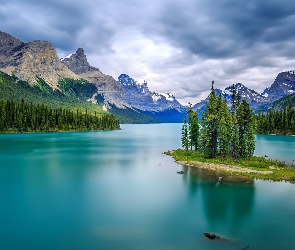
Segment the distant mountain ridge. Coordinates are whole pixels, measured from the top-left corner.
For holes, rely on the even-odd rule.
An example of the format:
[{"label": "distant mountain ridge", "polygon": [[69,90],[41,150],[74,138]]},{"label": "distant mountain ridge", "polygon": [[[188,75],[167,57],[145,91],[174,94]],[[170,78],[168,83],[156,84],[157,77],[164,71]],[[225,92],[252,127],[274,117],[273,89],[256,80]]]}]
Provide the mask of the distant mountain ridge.
[{"label": "distant mountain ridge", "polygon": [[291,70],[291,71],[282,72],[278,74],[274,82],[270,87],[265,89],[261,95],[265,98],[265,100],[269,102],[273,102],[285,96],[290,94],[295,93],[295,70]]},{"label": "distant mountain ridge", "polygon": [[125,99],[128,104],[138,109],[145,111],[160,112],[167,109],[174,109],[180,112],[183,112],[183,107],[176,99],[171,93],[161,93],[151,92],[148,87],[146,81],[143,83],[138,83],[133,79],[126,74],[122,74],[117,78],[122,85],[124,89],[125,93]]},{"label": "distant mountain ridge", "polygon": [[[289,71],[279,73],[274,82],[271,86],[267,88],[260,94],[253,90],[248,88],[242,84],[238,83],[234,84],[236,89],[240,94],[241,98],[246,100],[250,105],[254,111],[254,112],[258,112],[260,110],[264,111],[273,107],[274,103],[279,100],[291,94],[295,93],[295,73],[294,69]],[[227,102],[230,107],[232,86],[228,86],[225,90],[215,89],[216,94],[217,96],[221,95]],[[201,101],[193,106],[193,110],[199,112],[199,116],[201,116],[208,102],[208,96],[206,99]]]},{"label": "distant mountain ridge", "polygon": [[125,100],[130,106],[143,111],[148,115],[165,122],[182,122],[185,114],[186,114],[186,110],[184,106],[180,104],[172,94],[167,92],[163,93],[158,93],[150,91],[145,80],[143,83],[138,83],[133,79],[126,74],[122,74],[117,78],[124,88],[125,96],[124,94]]}]

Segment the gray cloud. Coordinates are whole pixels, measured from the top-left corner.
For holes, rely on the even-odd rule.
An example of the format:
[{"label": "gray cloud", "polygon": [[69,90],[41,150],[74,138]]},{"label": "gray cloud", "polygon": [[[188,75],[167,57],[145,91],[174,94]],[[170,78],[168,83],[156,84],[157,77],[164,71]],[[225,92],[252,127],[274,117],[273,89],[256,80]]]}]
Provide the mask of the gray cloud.
[{"label": "gray cloud", "polygon": [[261,91],[272,83],[276,75],[281,71],[294,69],[295,57],[295,2],[291,0],[270,0],[266,1],[256,0],[241,1],[227,0],[186,0],[180,1],[172,0],[152,1],[134,0],[119,0],[99,1],[87,0],[82,1],[74,0],[45,0],[41,1],[35,0],[2,0],[0,8],[0,30],[9,33],[26,42],[38,39],[50,41],[57,49],[60,56],[64,56],[75,51],[78,47],[83,47],[91,63],[106,73],[112,75],[116,78],[120,73],[126,73],[137,80],[147,79],[151,90],[162,92],[168,91],[184,102],[190,101],[195,102],[204,97],[210,86],[211,79],[216,81],[216,87],[223,88],[238,81],[257,91]]}]

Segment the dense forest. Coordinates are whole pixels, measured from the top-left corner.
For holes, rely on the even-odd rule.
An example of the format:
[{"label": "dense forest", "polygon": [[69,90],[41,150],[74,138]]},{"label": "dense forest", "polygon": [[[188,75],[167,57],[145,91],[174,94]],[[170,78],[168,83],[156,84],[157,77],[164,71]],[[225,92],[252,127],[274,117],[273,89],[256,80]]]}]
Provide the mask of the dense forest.
[{"label": "dense forest", "polygon": [[211,92],[209,96],[208,104],[202,116],[201,122],[198,121],[198,114],[191,109],[191,104],[188,110],[188,116],[184,118],[184,123],[182,129],[182,147],[187,151],[194,148],[203,154],[204,157],[209,158],[221,157],[223,159],[227,157],[231,157],[235,159],[246,158],[253,156],[255,147],[254,135],[255,131],[255,117],[249,105],[244,99],[242,101],[233,84],[232,91],[232,96],[231,111],[227,106],[226,102],[221,96],[217,97],[214,90],[213,83],[215,82],[212,82]]},{"label": "dense forest", "polygon": [[264,113],[259,113],[256,117],[256,121],[257,133],[260,134],[272,134],[291,135],[295,134],[295,110],[293,106],[291,101],[290,100],[283,110],[279,110],[275,109],[268,111]]},{"label": "dense forest", "polygon": [[10,99],[6,101],[0,101],[0,132],[29,132],[52,131],[77,131],[100,130],[105,130],[120,129],[119,122],[115,116],[107,113],[103,114],[88,114],[87,109],[84,113],[79,110],[73,110],[60,108],[54,109],[43,104],[39,105],[25,103],[23,99],[19,104]]}]

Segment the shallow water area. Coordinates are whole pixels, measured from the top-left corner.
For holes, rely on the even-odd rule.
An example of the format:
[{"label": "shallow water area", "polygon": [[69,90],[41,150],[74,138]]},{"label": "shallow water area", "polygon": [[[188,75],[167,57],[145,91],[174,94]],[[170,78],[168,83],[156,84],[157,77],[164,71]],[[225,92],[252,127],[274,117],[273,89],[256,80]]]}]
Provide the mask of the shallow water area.
[{"label": "shallow water area", "polygon": [[[122,125],[122,130],[112,131],[70,133],[6,134],[0,135],[0,195],[1,199],[0,214],[0,249],[241,249],[249,244],[252,249],[292,249],[295,242],[293,232],[295,217],[295,184],[255,180],[253,184],[237,183],[216,183],[213,172],[211,177],[197,169],[176,164],[172,158],[163,154],[167,150],[180,148],[181,124],[150,124],[148,125]],[[267,155],[291,162],[295,147],[295,137],[282,137],[257,135],[256,140],[256,155]],[[204,237],[204,232],[213,232],[235,240],[230,242],[210,240]],[[177,174],[181,169],[185,174]]]}]

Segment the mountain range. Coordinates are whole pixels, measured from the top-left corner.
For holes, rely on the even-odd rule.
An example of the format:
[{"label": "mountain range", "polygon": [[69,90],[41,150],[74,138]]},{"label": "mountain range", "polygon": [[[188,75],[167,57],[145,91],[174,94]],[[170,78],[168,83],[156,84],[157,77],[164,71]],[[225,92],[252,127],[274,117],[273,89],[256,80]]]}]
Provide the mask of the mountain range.
[{"label": "mountain range", "polygon": [[[147,82],[139,83],[127,75],[122,73],[116,81],[112,76],[106,75],[97,68],[89,64],[83,48],[79,48],[76,52],[64,58],[59,58],[55,49],[50,42],[36,40],[36,41],[25,43],[14,37],[4,32],[0,32],[0,71],[23,81],[27,82],[32,86],[36,85],[40,87],[40,81],[42,81],[42,89],[47,88],[57,91],[65,95],[72,93],[83,101],[87,101],[95,105],[101,105],[105,111],[113,113],[119,116],[121,122],[181,122],[186,112],[186,107],[180,104],[174,96],[170,93],[157,93],[149,90]],[[247,100],[255,111],[262,109],[264,110],[272,107],[273,103],[295,92],[295,71],[280,72],[271,86],[267,88],[260,94],[248,88],[239,82],[234,85],[239,92],[241,97]],[[231,85],[223,90],[219,89],[215,89],[217,95],[222,95],[230,107],[231,93]],[[209,100],[207,98],[193,106],[193,110],[198,111],[200,116]],[[83,99],[81,93],[78,91],[83,91]],[[82,88],[79,84],[83,84]]]},{"label": "mountain range", "polygon": [[[260,94],[253,90],[248,88],[242,84],[238,83],[234,84],[235,88],[240,95],[242,99],[245,99],[250,105],[256,114],[259,110],[264,111],[272,108],[276,103],[276,107],[279,100],[284,98],[295,93],[295,70],[289,70],[291,71],[282,72],[278,74],[274,82],[271,86],[267,88]],[[227,102],[229,107],[231,106],[231,102],[232,86],[228,86],[225,90],[215,89],[215,92],[217,96],[221,95]],[[197,111],[201,115],[205,108],[208,102],[208,96],[206,99],[196,104],[192,107],[194,111]]]}]

